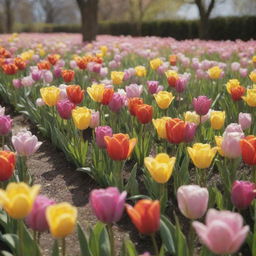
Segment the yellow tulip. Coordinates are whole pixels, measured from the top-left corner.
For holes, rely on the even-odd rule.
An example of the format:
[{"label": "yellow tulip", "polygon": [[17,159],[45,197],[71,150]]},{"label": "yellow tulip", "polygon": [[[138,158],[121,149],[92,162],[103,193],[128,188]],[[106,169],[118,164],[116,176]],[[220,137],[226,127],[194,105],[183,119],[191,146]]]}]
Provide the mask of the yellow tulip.
[{"label": "yellow tulip", "polygon": [[92,86],[87,88],[87,91],[91,99],[96,102],[101,102],[102,100],[105,88],[106,87],[102,84],[93,84]]},{"label": "yellow tulip", "polygon": [[49,87],[45,87],[40,89],[41,96],[46,105],[50,106],[54,106],[56,105],[58,100],[59,100],[60,93],[60,89],[55,86],[51,86]]},{"label": "yellow tulip", "polygon": [[253,83],[256,83],[256,71],[255,70],[251,72],[249,76],[249,77]]},{"label": "yellow tulip", "polygon": [[103,57],[105,56],[108,50],[108,47],[104,45],[100,47],[101,52]]},{"label": "yellow tulip", "polygon": [[254,89],[247,89],[247,93],[245,97],[244,95],[242,98],[248,105],[252,107],[256,107],[256,88],[252,88]]},{"label": "yellow tulip", "polygon": [[79,107],[73,110],[72,111],[72,117],[75,125],[77,129],[82,130],[84,130],[88,128],[90,124],[91,118],[91,110],[85,107]]},{"label": "yellow tulip", "polygon": [[178,73],[176,71],[172,70],[167,70],[165,73],[165,74],[167,78],[172,77],[174,77],[176,79],[180,78],[179,77]]},{"label": "yellow tulip", "polygon": [[226,87],[226,88],[229,94],[231,94],[231,89],[235,88],[236,87],[240,86],[240,84],[239,80],[235,79],[231,79],[227,82]]},{"label": "yellow tulip", "polygon": [[22,219],[26,217],[30,212],[32,209],[35,199],[38,194],[40,189],[40,185],[35,185],[31,187],[30,187],[25,183],[22,182],[18,183],[9,183],[5,191],[4,190],[0,190],[0,206],[4,208],[4,209],[12,218],[17,219]]},{"label": "yellow tulip", "polygon": [[211,111],[210,117],[211,127],[216,130],[220,130],[223,126],[225,121],[225,111]]},{"label": "yellow tulip", "polygon": [[135,69],[136,74],[138,77],[142,77],[146,76],[147,72],[146,68],[143,66],[136,66]]},{"label": "yellow tulip", "polygon": [[63,238],[70,234],[74,231],[76,225],[77,215],[77,209],[68,203],[64,202],[59,204],[53,205],[48,206],[47,210],[46,211],[46,218],[49,225],[50,231],[53,237],[56,238]]},{"label": "yellow tulip", "polygon": [[152,60],[151,59],[150,64],[151,68],[154,70],[158,69],[160,65],[161,66],[163,63],[163,62],[160,58],[156,58]]},{"label": "yellow tulip", "polygon": [[224,157],[224,151],[223,153],[222,147],[223,137],[221,136],[215,136],[215,142],[217,146],[218,153],[222,156]]},{"label": "yellow tulip", "polygon": [[144,159],[144,163],[149,172],[154,180],[159,183],[163,183],[161,184],[168,182],[172,174],[174,166],[176,159],[175,157],[171,157],[171,159],[167,154],[163,153],[159,153],[155,158],[151,157],[147,157]]},{"label": "yellow tulip", "polygon": [[170,117],[163,117],[160,119],[153,119],[152,121],[154,126],[157,131],[158,135],[160,138],[167,139],[166,128],[166,122],[172,118]]},{"label": "yellow tulip", "polygon": [[222,71],[222,69],[221,69],[217,66],[215,66],[213,67],[208,70],[208,74],[211,79],[219,79],[221,75]]},{"label": "yellow tulip", "polygon": [[252,58],[252,62],[255,63],[256,63],[256,56],[255,54]]},{"label": "yellow tulip", "polygon": [[191,159],[196,167],[201,169],[208,168],[211,164],[214,157],[217,151],[217,147],[210,148],[212,147],[208,144],[196,143],[193,146],[193,148],[189,147],[187,147],[187,150]]},{"label": "yellow tulip", "polygon": [[184,113],[184,117],[186,122],[195,123],[197,125],[201,124],[200,123],[200,117],[195,111],[191,112],[192,111],[188,111]]},{"label": "yellow tulip", "polygon": [[174,98],[175,98],[171,92],[165,91],[161,91],[156,94],[154,94],[155,99],[157,104],[159,107],[159,108],[163,109],[167,109],[172,102]]},{"label": "yellow tulip", "polygon": [[124,78],[124,74],[126,73],[119,71],[121,72],[117,71],[112,71],[111,74],[111,79],[114,85],[118,85],[122,84]]}]

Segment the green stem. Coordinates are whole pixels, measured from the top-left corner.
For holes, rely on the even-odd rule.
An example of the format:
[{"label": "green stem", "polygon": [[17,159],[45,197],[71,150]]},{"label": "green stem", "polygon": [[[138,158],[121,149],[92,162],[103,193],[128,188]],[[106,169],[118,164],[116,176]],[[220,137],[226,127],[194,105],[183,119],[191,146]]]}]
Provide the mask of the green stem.
[{"label": "green stem", "polygon": [[167,189],[166,184],[168,183],[163,183],[165,184],[160,184],[160,193],[159,195],[161,207],[161,212],[164,213],[166,206],[166,198],[167,200],[166,195],[166,187]]},{"label": "green stem", "polygon": [[66,237],[62,238],[62,256],[65,256],[66,254],[66,243],[65,238]]},{"label": "green stem", "polygon": [[190,226],[189,233],[188,241],[189,247],[190,255],[194,255],[194,242],[195,234],[192,224],[192,222],[190,222]]},{"label": "green stem", "polygon": [[159,256],[159,252],[157,243],[155,237],[155,233],[153,233],[152,235],[151,233],[151,238],[153,245],[155,253],[155,256]]},{"label": "green stem", "polygon": [[252,168],[253,176],[253,182],[256,183],[256,168],[255,164]]},{"label": "green stem", "polygon": [[5,138],[6,137],[2,136],[2,149],[4,149]]},{"label": "green stem", "polygon": [[19,245],[18,252],[18,256],[22,256],[24,255],[23,252],[24,251],[23,248],[23,220],[18,220],[18,229]]},{"label": "green stem", "polygon": [[113,227],[112,229],[112,224],[108,224],[107,227],[109,235],[111,248],[111,256],[115,256],[115,249],[114,236]]}]

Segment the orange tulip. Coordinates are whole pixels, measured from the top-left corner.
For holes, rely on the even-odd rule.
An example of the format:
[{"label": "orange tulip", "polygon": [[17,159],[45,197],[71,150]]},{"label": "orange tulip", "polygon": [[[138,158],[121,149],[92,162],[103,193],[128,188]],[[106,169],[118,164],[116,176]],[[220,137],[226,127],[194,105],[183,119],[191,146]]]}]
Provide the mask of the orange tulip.
[{"label": "orange tulip", "polygon": [[39,70],[50,70],[51,66],[51,64],[47,61],[42,61],[38,63],[37,62],[37,66]]},{"label": "orange tulip", "polygon": [[114,94],[114,89],[112,88],[105,88],[104,90],[103,97],[101,103],[104,105],[108,105],[110,101],[111,101]]},{"label": "orange tulip", "polygon": [[182,120],[178,118],[174,118],[172,119],[167,121],[166,124],[166,132],[168,141],[172,143],[180,143],[184,141],[185,135],[186,123]]},{"label": "orange tulip", "polygon": [[6,64],[2,65],[2,68],[5,74],[12,75],[16,73],[17,73],[18,69],[18,67],[14,64]]},{"label": "orange tulip", "polygon": [[11,53],[4,48],[0,46],[0,57],[9,58],[11,57]]},{"label": "orange tulip", "polygon": [[252,135],[249,135],[240,141],[240,145],[242,154],[242,158],[245,163],[249,165],[256,165],[256,137]]},{"label": "orange tulip", "polygon": [[74,78],[75,74],[76,73],[72,70],[62,70],[61,74],[64,81],[67,83],[71,82]]},{"label": "orange tulip", "polygon": [[120,133],[119,134],[115,134],[111,137],[109,136],[105,136],[104,139],[106,143],[107,148],[107,152],[110,158],[114,160],[118,160],[119,161],[127,159],[131,154],[136,144],[137,140],[136,138],[130,139],[129,140],[129,135]]},{"label": "orange tulip", "polygon": [[136,97],[134,98],[129,99],[128,106],[129,111],[131,115],[135,116],[136,114],[136,109],[137,105],[143,104],[144,103],[142,98],[141,98]]},{"label": "orange tulip", "polygon": [[68,98],[71,102],[75,104],[79,104],[83,101],[84,93],[85,91],[81,89],[82,88],[78,85],[69,85],[66,89],[67,94]]},{"label": "orange tulip", "polygon": [[60,55],[56,54],[50,54],[52,55],[48,55],[48,61],[53,65],[55,65],[60,58]]},{"label": "orange tulip", "polygon": [[232,87],[230,91],[232,99],[235,101],[241,100],[243,95],[245,94],[246,90],[244,87],[239,85],[240,86],[237,86],[233,88]]},{"label": "orange tulip", "polygon": [[137,202],[134,207],[131,206],[127,204],[126,207],[127,212],[133,223],[139,231],[140,233],[145,234],[152,234],[156,232],[159,229],[160,225],[160,203],[158,200],[154,201],[146,199],[144,199]]},{"label": "orange tulip", "polygon": [[9,179],[13,174],[14,169],[15,165],[15,154],[12,152],[4,151],[0,151],[0,181],[5,181]]},{"label": "orange tulip", "polygon": [[169,61],[171,66],[175,66],[177,61],[177,56],[175,55],[170,55],[169,57]]},{"label": "orange tulip", "polygon": [[26,63],[22,58],[16,57],[18,58],[15,58],[14,62],[16,66],[17,66],[19,70],[24,70],[26,67]]},{"label": "orange tulip", "polygon": [[83,70],[86,69],[87,65],[87,61],[82,58],[79,57],[76,61],[77,66],[81,69]]},{"label": "orange tulip", "polygon": [[144,124],[148,123],[152,121],[153,113],[153,107],[149,105],[145,104],[137,104],[135,108],[135,113],[137,118],[140,123]]}]

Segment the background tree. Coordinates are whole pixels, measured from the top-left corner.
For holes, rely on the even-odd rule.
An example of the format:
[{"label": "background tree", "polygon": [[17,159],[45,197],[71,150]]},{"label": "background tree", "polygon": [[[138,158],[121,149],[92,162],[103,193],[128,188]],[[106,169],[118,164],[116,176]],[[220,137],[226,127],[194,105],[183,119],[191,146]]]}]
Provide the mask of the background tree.
[{"label": "background tree", "polygon": [[1,12],[2,15],[1,16],[2,18],[0,22],[2,22],[4,30],[4,32],[8,33],[12,33],[13,29],[14,19],[13,13],[13,9],[14,1],[12,0],[0,0],[0,6],[2,11]]},{"label": "background tree", "polygon": [[81,29],[83,41],[91,42],[92,41],[96,39],[98,24],[98,0],[77,0],[77,3],[80,10],[81,16]]}]

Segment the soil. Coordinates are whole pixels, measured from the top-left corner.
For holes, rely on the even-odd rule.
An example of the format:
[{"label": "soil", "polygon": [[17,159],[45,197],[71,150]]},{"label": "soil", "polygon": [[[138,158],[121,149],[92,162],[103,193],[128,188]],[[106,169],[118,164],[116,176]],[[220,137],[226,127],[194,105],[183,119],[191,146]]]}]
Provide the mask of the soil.
[{"label": "soil", "polygon": [[[14,118],[13,111],[9,108],[5,111],[13,117],[13,134],[14,134],[23,129],[28,129],[40,139],[43,143],[37,152],[28,159],[28,169],[34,180],[34,184],[41,184],[41,194],[45,195],[53,199],[58,203],[63,202],[68,202],[77,207],[78,211],[78,220],[84,230],[88,229],[88,226],[93,226],[97,220],[92,212],[89,203],[89,195],[91,190],[99,188],[95,182],[87,175],[81,172],[76,171],[76,167],[67,161],[63,153],[57,149],[46,139],[42,137],[33,124],[24,116],[18,114]],[[134,241],[139,252],[143,253],[146,247],[150,252],[151,248],[151,243],[148,237],[139,236],[138,233],[130,221],[127,215],[125,213],[124,216],[120,222],[114,228],[115,242],[119,252],[123,241],[122,240],[126,237],[130,237]],[[74,256],[79,255],[80,251],[79,243],[75,232],[73,234],[67,237],[67,255]],[[54,240],[48,232],[41,235],[40,244],[42,250],[43,256],[51,255],[52,248]]]}]

